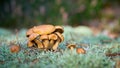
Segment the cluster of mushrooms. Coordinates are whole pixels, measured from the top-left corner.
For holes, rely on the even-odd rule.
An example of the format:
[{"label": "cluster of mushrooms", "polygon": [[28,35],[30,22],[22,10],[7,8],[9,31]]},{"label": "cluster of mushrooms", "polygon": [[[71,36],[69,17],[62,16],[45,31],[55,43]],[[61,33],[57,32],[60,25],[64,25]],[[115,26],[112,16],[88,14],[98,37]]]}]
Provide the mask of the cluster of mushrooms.
[{"label": "cluster of mushrooms", "polygon": [[26,35],[28,39],[28,41],[27,46],[30,47],[36,47],[41,49],[50,50],[57,50],[57,48],[60,42],[61,43],[64,39],[64,38],[62,34],[64,32],[63,27],[59,26],[47,25],[41,25],[37,26],[33,26],[35,27],[29,29],[26,33]]},{"label": "cluster of mushrooms", "polygon": [[67,47],[69,49],[72,51],[74,49],[76,49],[76,52],[79,54],[86,54],[86,50],[83,48],[78,48],[76,44],[68,44]]}]

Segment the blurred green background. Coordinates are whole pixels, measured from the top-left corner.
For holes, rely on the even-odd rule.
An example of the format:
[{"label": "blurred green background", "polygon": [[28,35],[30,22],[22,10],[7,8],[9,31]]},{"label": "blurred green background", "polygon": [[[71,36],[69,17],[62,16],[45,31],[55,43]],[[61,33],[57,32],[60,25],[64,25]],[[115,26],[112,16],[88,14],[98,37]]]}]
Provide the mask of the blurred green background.
[{"label": "blurred green background", "polygon": [[[20,28],[27,27],[25,28],[31,27],[35,25],[45,24],[62,25],[69,25],[73,26],[82,25],[88,25],[88,23],[92,23],[90,22],[96,20],[100,22],[102,22],[100,21],[107,18],[107,20],[110,19],[110,20],[116,18],[114,19],[119,19],[119,12],[120,0],[0,0],[0,27],[11,28]],[[117,8],[115,12],[113,12],[117,14],[116,15],[111,12],[115,9],[109,10],[106,12],[109,14],[105,15],[104,12],[105,12],[104,10],[110,8]]]}]

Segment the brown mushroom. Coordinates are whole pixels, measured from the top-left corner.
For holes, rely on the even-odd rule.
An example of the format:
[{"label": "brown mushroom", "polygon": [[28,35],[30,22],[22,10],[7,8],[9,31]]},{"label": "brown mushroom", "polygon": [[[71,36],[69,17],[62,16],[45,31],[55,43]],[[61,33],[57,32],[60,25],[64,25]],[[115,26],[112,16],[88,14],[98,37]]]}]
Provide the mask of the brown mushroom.
[{"label": "brown mushroom", "polygon": [[82,48],[77,48],[76,51],[78,54],[85,54],[87,52]]},{"label": "brown mushroom", "polygon": [[52,25],[39,25],[41,26],[37,26],[33,27],[33,32],[41,35],[46,35],[51,33],[55,31],[55,27]]},{"label": "brown mushroom", "polygon": [[41,37],[40,35],[40,40],[42,40],[43,45],[45,49],[47,49],[49,45],[49,42],[48,35],[42,35]]},{"label": "brown mushroom", "polygon": [[51,49],[53,46],[55,42],[56,39],[57,41],[57,37],[58,38],[56,34],[50,34],[49,36],[48,34],[49,42],[50,42],[49,45],[48,49]]},{"label": "brown mushroom", "polygon": [[59,38],[55,43],[52,48],[52,50],[57,50],[57,48],[60,42]]},{"label": "brown mushroom", "polygon": [[59,26],[47,25],[42,25],[38,26],[35,26],[27,31],[26,33],[26,37],[27,36],[29,40],[28,43],[28,47],[32,47],[33,45],[37,45],[39,49],[40,48],[43,48],[48,49],[49,48],[55,50],[56,50],[60,42],[61,42],[65,39],[64,38],[62,34],[64,32],[63,27]]},{"label": "brown mushroom", "polygon": [[40,38],[40,40],[49,39],[48,36],[49,35],[41,35]]},{"label": "brown mushroom", "polygon": [[63,35],[58,32],[55,32],[55,33],[58,37],[58,38],[52,48],[54,50],[56,50],[60,42],[62,42],[64,39]]},{"label": "brown mushroom", "polygon": [[68,48],[71,50],[72,50],[77,47],[76,46],[75,44],[74,44],[68,44],[67,47]]},{"label": "brown mushroom", "polygon": [[27,45],[29,47],[31,47],[35,44],[33,42],[29,41],[28,40]]},{"label": "brown mushroom", "polygon": [[38,47],[39,48],[41,49],[45,47],[44,46],[41,41],[42,40],[36,39],[34,40]]},{"label": "brown mushroom", "polygon": [[35,33],[33,33],[28,37],[29,41],[33,41],[38,35],[39,37],[39,34]]},{"label": "brown mushroom", "polygon": [[55,40],[49,40],[49,45],[48,49],[52,49],[53,45],[55,44]]},{"label": "brown mushroom", "polygon": [[55,32],[58,32],[62,34],[64,32],[63,27],[59,26],[55,26]]},{"label": "brown mushroom", "polygon": [[56,34],[51,34],[49,35],[48,36],[49,40],[57,40],[58,36],[57,38]]},{"label": "brown mushroom", "polygon": [[10,48],[10,51],[13,53],[18,53],[20,50],[20,46],[16,45],[12,45]]},{"label": "brown mushroom", "polygon": [[26,32],[26,37],[29,37],[33,32],[32,28],[30,29]]},{"label": "brown mushroom", "polygon": [[64,38],[62,34],[58,32],[55,32],[55,33],[58,37],[59,40],[60,38],[60,42],[64,41]]}]

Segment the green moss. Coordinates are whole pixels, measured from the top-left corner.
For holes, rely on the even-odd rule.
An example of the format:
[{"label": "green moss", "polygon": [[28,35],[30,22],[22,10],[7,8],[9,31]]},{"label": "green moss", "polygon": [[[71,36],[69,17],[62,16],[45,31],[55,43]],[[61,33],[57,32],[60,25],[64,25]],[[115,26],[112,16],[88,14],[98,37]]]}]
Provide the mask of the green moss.
[{"label": "green moss", "polygon": [[[115,64],[115,61],[112,60],[111,57],[106,56],[106,52],[108,52],[109,48],[111,48],[113,46],[119,47],[119,39],[117,40],[112,40],[112,42],[104,43],[103,43],[99,40],[109,40],[109,38],[103,36],[95,37],[80,37],[83,38],[79,41],[73,40],[70,41],[77,43],[75,44],[87,44],[87,46],[86,48],[82,46],[81,47],[85,48],[86,52],[86,54],[77,54],[75,48],[72,52],[66,48],[66,43],[69,43],[67,39],[59,45],[59,47],[60,51],[56,52],[49,52],[51,51],[46,52],[42,51],[39,49],[35,49],[27,48],[26,41],[27,43],[27,39],[23,36],[25,35],[19,35],[19,39],[15,41],[15,43],[19,43],[21,47],[21,51],[18,53],[17,54],[13,53],[10,52],[9,47],[11,41],[15,40],[15,36],[14,35],[12,36],[7,38],[6,41],[2,41],[0,44],[0,68],[113,68]],[[116,48],[114,48],[110,51],[113,52],[117,52],[120,50]],[[20,33],[23,34],[24,34],[25,31],[24,31]],[[4,38],[5,37],[1,38],[4,39]],[[100,44],[97,44],[98,43]]]}]

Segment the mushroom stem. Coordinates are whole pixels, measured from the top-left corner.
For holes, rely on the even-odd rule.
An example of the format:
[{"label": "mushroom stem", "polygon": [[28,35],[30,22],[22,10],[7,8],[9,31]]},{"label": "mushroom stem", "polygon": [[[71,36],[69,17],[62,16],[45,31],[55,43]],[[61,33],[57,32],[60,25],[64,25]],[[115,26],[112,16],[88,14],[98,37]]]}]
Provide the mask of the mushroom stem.
[{"label": "mushroom stem", "polygon": [[37,43],[38,48],[44,48],[44,47],[40,41],[36,39],[34,40],[36,44]]},{"label": "mushroom stem", "polygon": [[64,39],[63,35],[61,33],[57,32],[54,33],[58,36],[58,37],[60,40],[61,43]]},{"label": "mushroom stem", "polygon": [[60,40],[57,40],[53,46],[52,49],[55,50],[56,50],[60,42]]},{"label": "mushroom stem", "polygon": [[45,49],[48,49],[49,44],[49,40],[43,40],[43,44]]},{"label": "mushroom stem", "polygon": [[75,48],[71,47],[69,48],[72,50]]},{"label": "mushroom stem", "polygon": [[29,41],[28,40],[27,45],[29,47],[31,47],[35,44],[33,42]]},{"label": "mushroom stem", "polygon": [[48,49],[51,49],[53,46],[55,42],[54,40],[50,40],[50,41]]}]

